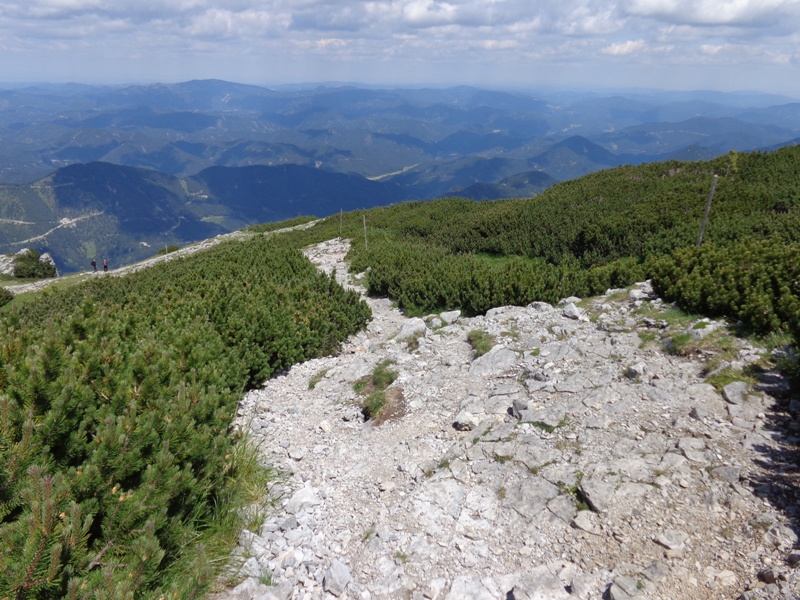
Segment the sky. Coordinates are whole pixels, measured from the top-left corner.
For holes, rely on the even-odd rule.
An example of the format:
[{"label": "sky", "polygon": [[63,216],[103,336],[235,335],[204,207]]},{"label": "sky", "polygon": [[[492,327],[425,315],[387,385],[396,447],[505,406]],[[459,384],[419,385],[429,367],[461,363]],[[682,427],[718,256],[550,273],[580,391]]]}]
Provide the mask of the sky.
[{"label": "sky", "polygon": [[97,84],[167,83],[210,78],[268,86],[322,82],[347,82],[367,85],[444,86],[460,84],[513,89],[600,89],[645,88],[679,90],[760,91],[800,98],[800,0],[218,0],[3,0],[0,4],[0,82],[71,82]]}]

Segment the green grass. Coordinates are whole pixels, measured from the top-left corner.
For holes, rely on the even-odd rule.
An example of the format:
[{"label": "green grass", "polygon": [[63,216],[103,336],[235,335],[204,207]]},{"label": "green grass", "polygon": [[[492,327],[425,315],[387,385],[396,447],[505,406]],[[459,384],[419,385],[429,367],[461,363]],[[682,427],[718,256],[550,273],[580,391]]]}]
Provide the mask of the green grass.
[{"label": "green grass", "polygon": [[363,543],[366,543],[376,532],[376,527],[375,523],[372,523],[368,529],[362,534],[361,539]]},{"label": "green grass", "polygon": [[386,399],[385,392],[381,390],[373,392],[368,395],[363,399],[361,404],[364,416],[367,420],[374,419],[377,417],[386,404]]},{"label": "green grass", "polygon": [[317,219],[317,217],[311,216],[299,216],[294,218],[282,221],[255,225],[247,227],[245,231],[253,233],[264,233],[305,224]]},{"label": "green grass", "polygon": [[237,546],[240,532],[245,528],[256,532],[263,522],[268,508],[266,491],[277,478],[275,471],[261,464],[259,448],[250,438],[244,437],[234,446],[229,462],[230,484],[225,491],[226,496],[219,506],[226,506],[225,512],[217,514],[186,548],[186,554],[181,556],[171,570],[172,576],[165,587],[172,587],[176,598],[197,597],[208,591],[218,577],[229,571],[230,567],[237,568],[237,564],[230,564],[232,550]]},{"label": "green grass", "polygon": [[424,332],[417,332],[413,335],[409,336],[406,340],[406,345],[409,352],[413,352],[419,349],[419,342],[420,338],[424,337]]},{"label": "green grass", "polygon": [[371,374],[361,378],[353,384],[353,390],[362,395],[368,395],[376,391],[383,391],[397,379],[399,373],[389,368],[395,361],[387,359],[378,364],[373,370]]},{"label": "green grass", "polygon": [[641,349],[645,347],[650,343],[657,341],[658,336],[657,332],[650,330],[638,330],[637,334],[641,341],[639,348]]},{"label": "green grass", "polygon": [[311,390],[315,389],[316,385],[327,375],[328,369],[323,369],[314,374],[309,380],[308,389]]},{"label": "green grass", "polygon": [[376,419],[385,406],[387,401],[385,391],[397,378],[399,373],[389,368],[395,362],[387,359],[378,364],[373,370],[371,374],[356,381],[353,385],[353,390],[365,397],[361,402],[361,407],[364,415],[367,420]]},{"label": "green grass", "polygon": [[753,373],[749,370],[735,369],[729,367],[722,370],[710,377],[706,378],[706,383],[712,384],[718,393],[722,393],[723,388],[729,384],[738,381],[744,381],[752,385],[757,384],[757,379]]},{"label": "green grass", "polygon": [[473,330],[468,333],[467,339],[473,349],[476,358],[484,355],[490,351],[496,342],[495,337],[481,330]]},{"label": "green grass", "polygon": [[388,368],[396,362],[387,359],[378,364],[375,368],[372,374],[372,380],[375,387],[379,389],[385,389],[395,381],[400,373],[397,372]]}]

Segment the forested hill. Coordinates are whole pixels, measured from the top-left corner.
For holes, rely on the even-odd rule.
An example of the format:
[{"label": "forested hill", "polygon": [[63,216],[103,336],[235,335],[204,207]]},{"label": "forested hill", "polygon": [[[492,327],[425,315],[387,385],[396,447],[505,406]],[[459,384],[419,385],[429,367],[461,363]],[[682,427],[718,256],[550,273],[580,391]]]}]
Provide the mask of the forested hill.
[{"label": "forested hill", "polygon": [[113,265],[127,264],[152,256],[157,249],[174,244],[182,245],[232,231],[250,224],[288,219],[303,214],[326,216],[341,211],[396,202],[404,198],[396,184],[368,180],[361,176],[335,173],[300,165],[233,167],[211,167],[192,177],[182,179],[152,170],[94,162],[68,166],[33,184],[0,186],[0,253],[11,253],[27,247],[51,253],[61,273],[86,269],[93,258],[108,258]]}]

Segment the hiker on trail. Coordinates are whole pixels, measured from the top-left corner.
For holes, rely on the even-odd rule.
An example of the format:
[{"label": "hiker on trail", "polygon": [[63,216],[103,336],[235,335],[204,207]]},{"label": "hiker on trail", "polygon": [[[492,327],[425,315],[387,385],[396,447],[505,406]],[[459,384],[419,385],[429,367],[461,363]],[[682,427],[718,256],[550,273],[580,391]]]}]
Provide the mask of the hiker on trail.
[{"label": "hiker on trail", "polygon": [[104,258],[103,263],[104,272],[107,272],[108,270],[108,262],[106,258],[105,260]]},{"label": "hiker on trail", "polygon": [[98,271],[97,270],[97,264],[96,259],[92,259],[91,263],[90,263],[93,268],[94,272]]}]

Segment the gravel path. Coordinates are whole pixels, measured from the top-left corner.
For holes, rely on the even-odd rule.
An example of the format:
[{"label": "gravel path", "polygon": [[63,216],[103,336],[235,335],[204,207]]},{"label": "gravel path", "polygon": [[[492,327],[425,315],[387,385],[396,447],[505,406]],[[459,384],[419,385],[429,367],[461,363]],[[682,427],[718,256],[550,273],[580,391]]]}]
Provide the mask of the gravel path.
[{"label": "gravel path", "polygon": [[[666,599],[799,598],[797,451],[800,403],[787,397],[780,379],[755,385],[738,381],[719,393],[702,377],[710,353],[681,357],[665,353],[661,341],[674,333],[658,315],[663,306],[646,283],[586,302],[496,308],[483,317],[464,318],[456,312],[409,320],[387,300],[367,298],[375,319],[335,356],[307,361],[248,394],[240,404],[238,423],[261,445],[264,461],[283,475],[270,492],[278,500],[261,529],[240,534],[238,587],[215,594],[214,599],[322,598],[503,599],[661,598]],[[386,361],[399,376],[386,391],[390,409],[385,423],[365,422],[354,385]],[[347,242],[334,240],[306,249],[309,258],[344,284],[364,291],[346,272]],[[476,359],[466,336],[475,329],[495,337],[493,350]],[[761,351],[738,339],[734,368],[758,361]],[[713,334],[722,324],[705,321],[686,330],[699,338]]]}]

